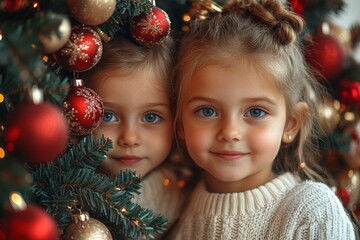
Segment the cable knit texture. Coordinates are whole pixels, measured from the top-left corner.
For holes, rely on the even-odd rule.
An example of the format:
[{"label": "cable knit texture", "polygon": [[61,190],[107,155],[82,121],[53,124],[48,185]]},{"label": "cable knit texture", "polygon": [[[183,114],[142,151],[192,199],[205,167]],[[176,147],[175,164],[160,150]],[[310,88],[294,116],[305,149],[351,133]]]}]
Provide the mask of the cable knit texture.
[{"label": "cable knit texture", "polygon": [[207,192],[203,180],[195,188],[190,201],[178,224],[172,233],[170,239],[183,240],[224,240],[247,239],[281,240],[288,239],[309,239],[336,240],[355,239],[355,235],[353,225],[339,200],[333,192],[324,184],[311,181],[300,182],[292,173],[286,173],[255,189],[239,193],[230,193],[220,194]]},{"label": "cable knit texture", "polygon": [[[161,166],[150,173],[144,178],[141,183],[142,187],[140,190],[141,194],[134,196],[133,202],[140,204],[143,208],[147,208],[153,210],[156,214],[160,214],[166,217],[169,221],[169,227],[177,220],[180,214],[180,211],[184,202],[185,194],[184,190],[176,186],[178,180],[175,174],[171,169],[164,166]],[[164,185],[164,180],[169,179],[169,185],[167,186]]]}]

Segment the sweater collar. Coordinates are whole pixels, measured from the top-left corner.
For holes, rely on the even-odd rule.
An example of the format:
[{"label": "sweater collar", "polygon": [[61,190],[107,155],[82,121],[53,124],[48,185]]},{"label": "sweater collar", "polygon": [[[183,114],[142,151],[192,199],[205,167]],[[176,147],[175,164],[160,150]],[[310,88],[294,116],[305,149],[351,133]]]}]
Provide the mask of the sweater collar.
[{"label": "sweater collar", "polygon": [[287,191],[300,182],[297,177],[291,173],[284,173],[271,181],[254,189],[243,192],[235,193],[211,193],[206,190],[204,181],[201,181],[196,188],[192,197],[194,210],[210,214],[218,215],[221,214],[229,215],[248,214],[267,205],[270,202],[282,195]]}]

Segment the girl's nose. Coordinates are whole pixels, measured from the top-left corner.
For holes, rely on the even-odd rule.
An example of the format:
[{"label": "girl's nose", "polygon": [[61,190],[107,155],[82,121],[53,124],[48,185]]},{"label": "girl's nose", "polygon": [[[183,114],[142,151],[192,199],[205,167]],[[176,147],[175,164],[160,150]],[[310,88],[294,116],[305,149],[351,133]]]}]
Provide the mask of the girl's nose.
[{"label": "girl's nose", "polygon": [[118,139],[118,144],[123,147],[136,147],[140,145],[141,145],[141,139],[139,134],[135,127],[128,127],[128,126],[124,128]]},{"label": "girl's nose", "polygon": [[240,141],[242,137],[241,136],[241,124],[239,119],[235,118],[230,118],[232,119],[224,119],[219,130],[217,134],[217,137],[219,141]]}]

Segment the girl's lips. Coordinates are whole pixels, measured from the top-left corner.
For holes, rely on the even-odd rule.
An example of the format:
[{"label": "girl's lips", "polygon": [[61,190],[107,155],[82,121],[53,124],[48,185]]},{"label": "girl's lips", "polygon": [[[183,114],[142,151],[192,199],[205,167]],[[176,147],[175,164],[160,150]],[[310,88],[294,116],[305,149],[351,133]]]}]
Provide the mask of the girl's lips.
[{"label": "girl's lips", "polygon": [[210,152],[219,158],[223,159],[224,160],[237,160],[247,155],[246,153],[234,151],[222,151],[218,152]]},{"label": "girl's lips", "polygon": [[142,158],[135,156],[122,156],[122,157],[115,159],[118,161],[126,165],[132,165],[137,163],[142,160]]}]

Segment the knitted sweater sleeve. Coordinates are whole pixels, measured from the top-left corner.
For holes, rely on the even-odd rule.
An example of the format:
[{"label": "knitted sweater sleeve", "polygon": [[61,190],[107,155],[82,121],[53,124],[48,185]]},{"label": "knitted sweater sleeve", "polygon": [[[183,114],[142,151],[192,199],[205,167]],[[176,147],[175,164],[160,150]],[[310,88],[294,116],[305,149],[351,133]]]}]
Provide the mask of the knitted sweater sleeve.
[{"label": "knitted sweater sleeve", "polygon": [[[294,239],[313,239],[336,240],[355,239],[354,226],[341,203],[334,193],[326,186],[324,184],[311,182],[310,181],[304,183],[299,190],[302,194],[297,196],[297,200],[295,201],[298,205],[298,213],[302,216],[296,220],[298,223],[294,235]],[[295,214],[294,220],[297,218]]]}]

